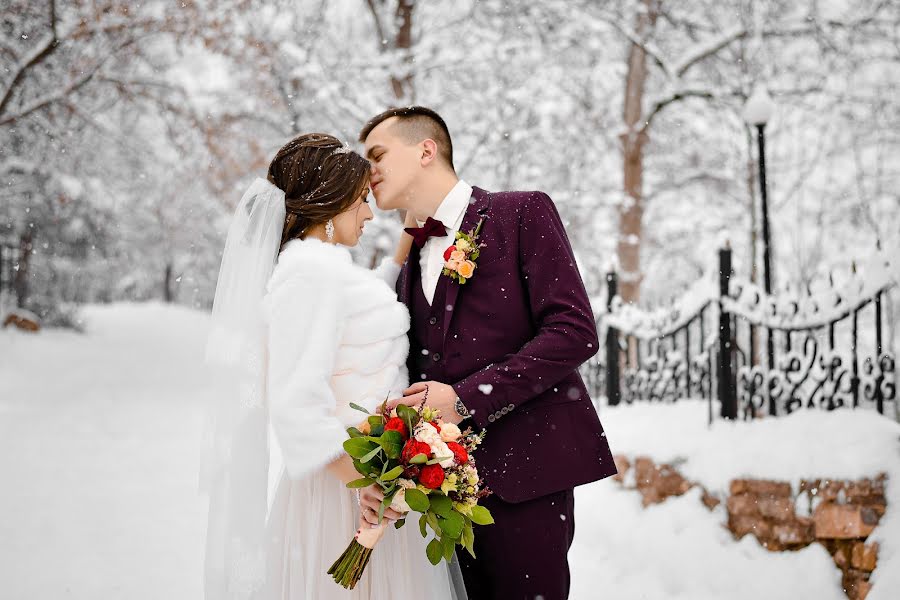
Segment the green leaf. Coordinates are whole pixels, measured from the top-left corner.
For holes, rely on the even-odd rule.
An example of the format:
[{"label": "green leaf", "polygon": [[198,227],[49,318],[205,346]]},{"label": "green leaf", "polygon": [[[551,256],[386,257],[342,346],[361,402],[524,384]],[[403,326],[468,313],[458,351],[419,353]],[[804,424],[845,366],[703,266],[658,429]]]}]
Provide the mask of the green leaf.
[{"label": "green leaf", "polygon": [[465,526],[465,522],[461,515],[452,510],[447,516],[439,520],[442,529],[445,535],[455,540],[459,538]]},{"label": "green leaf", "polygon": [[348,434],[351,438],[356,438],[365,437],[365,434],[364,434],[355,427],[351,427],[346,430]]},{"label": "green leaf", "polygon": [[405,525],[406,520],[404,519],[400,519],[396,521],[394,525],[395,529],[399,529]]},{"label": "green leaf", "polygon": [[411,436],[415,424],[418,422],[419,417],[417,412],[413,407],[401,404],[397,406],[397,415],[403,420],[407,427]]},{"label": "green leaf", "polygon": [[404,471],[404,467],[401,465],[395,467],[383,475],[382,474],[381,481],[392,481],[398,478]]},{"label": "green leaf", "polygon": [[452,502],[449,497],[438,494],[434,494],[429,497],[431,508],[436,514],[442,517],[446,517],[453,511],[452,506]]},{"label": "green leaf", "polygon": [[418,464],[416,465],[425,464],[428,460],[427,455],[423,453],[419,453],[414,456],[409,460],[410,464]]},{"label": "green leaf", "polygon": [[361,406],[356,404],[350,401],[349,406],[354,409],[362,412],[368,415],[371,413],[366,409]]},{"label": "green leaf", "polygon": [[434,565],[438,565],[442,559],[443,551],[443,547],[441,543],[438,539],[432,539],[428,544],[426,548],[426,554],[430,562]]},{"label": "green leaf", "polygon": [[438,536],[442,535],[443,531],[441,527],[437,517],[434,512],[429,510],[426,514],[427,523]]},{"label": "green leaf", "polygon": [[382,451],[382,447],[375,447],[368,453],[359,460],[364,464],[370,462],[374,458]]},{"label": "green leaf", "polygon": [[379,447],[366,437],[364,438],[351,438],[343,442],[343,448],[351,457],[360,459],[368,454],[373,448]]},{"label": "green leaf", "polygon": [[426,522],[426,515],[422,514],[419,520],[419,526],[422,537],[425,538],[427,537]]},{"label": "green leaf", "polygon": [[384,425],[384,419],[380,415],[368,416],[367,421],[372,428],[382,425]]},{"label": "green leaf", "polygon": [[384,432],[379,439],[379,443],[384,449],[388,458],[395,459],[399,457],[402,451],[403,445],[403,438],[401,432],[390,430]]},{"label": "green leaf", "polygon": [[379,507],[378,514],[378,518],[379,522],[381,522],[385,510],[391,505],[393,498],[393,494],[386,494],[383,499]]},{"label": "green leaf", "polygon": [[453,456],[446,456],[442,457],[436,457],[432,459],[427,461],[426,465],[431,465],[439,463],[441,461],[446,460],[449,458],[453,458]]},{"label": "green leaf", "polygon": [[474,557],[474,531],[471,522],[467,522],[463,530],[461,538],[461,543],[466,550]]},{"label": "green leaf", "polygon": [[481,506],[476,505],[472,507],[471,518],[474,523],[480,525],[486,525],[493,524],[494,520],[489,510]]},{"label": "green leaf", "polygon": [[374,484],[375,482],[374,480],[367,477],[365,477],[358,479],[354,480],[346,484],[346,487],[351,489],[367,487]]},{"label": "green leaf", "polygon": [[429,510],[430,504],[428,496],[414,488],[406,489],[405,500],[412,510],[423,513]]},{"label": "green leaf", "polygon": [[371,428],[370,436],[373,437],[378,438],[383,435],[384,431],[384,427],[383,425],[379,425]]},{"label": "green leaf", "polygon": [[456,544],[455,539],[446,536],[441,540],[443,548],[443,558],[449,562],[455,550]]}]

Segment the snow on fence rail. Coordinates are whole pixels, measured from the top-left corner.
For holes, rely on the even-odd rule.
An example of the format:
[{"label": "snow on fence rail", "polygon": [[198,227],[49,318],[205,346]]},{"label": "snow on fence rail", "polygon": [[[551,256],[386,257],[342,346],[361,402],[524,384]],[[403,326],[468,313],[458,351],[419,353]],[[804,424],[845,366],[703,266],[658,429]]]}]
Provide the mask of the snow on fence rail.
[{"label": "snow on fence rail", "polygon": [[796,292],[768,295],[750,281],[733,276],[730,248],[720,249],[718,269],[705,274],[670,306],[649,312],[623,303],[617,295],[617,278],[614,272],[607,274],[608,294],[607,311],[599,317],[599,329],[606,332],[606,349],[581,369],[595,398],[605,397],[609,404],[701,398],[708,401],[710,422],[716,412],[723,418],[751,418],[764,414],[774,416],[805,408],[833,409],[841,407],[868,407],[884,414],[890,404],[897,415],[896,354],[885,342],[886,321],[884,308],[898,282],[891,254],[880,250],[856,266],[840,282],[831,274],[826,284]]}]

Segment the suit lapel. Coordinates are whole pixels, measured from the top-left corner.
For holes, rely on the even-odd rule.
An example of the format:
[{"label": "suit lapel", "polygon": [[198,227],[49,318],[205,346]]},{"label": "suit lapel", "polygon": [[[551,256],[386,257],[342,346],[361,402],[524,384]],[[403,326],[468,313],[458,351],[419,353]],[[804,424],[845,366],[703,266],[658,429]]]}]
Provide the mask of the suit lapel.
[{"label": "suit lapel", "polygon": [[[475,229],[480,219],[484,219],[482,230],[487,226],[488,218],[487,212],[488,202],[488,192],[477,187],[473,187],[472,197],[459,230],[465,233]],[[445,341],[451,320],[455,309],[455,305],[462,286],[441,273],[439,284],[447,286],[445,300],[446,306],[443,312],[443,340]],[[477,277],[477,267],[474,276]],[[471,285],[467,282],[466,286]]]}]

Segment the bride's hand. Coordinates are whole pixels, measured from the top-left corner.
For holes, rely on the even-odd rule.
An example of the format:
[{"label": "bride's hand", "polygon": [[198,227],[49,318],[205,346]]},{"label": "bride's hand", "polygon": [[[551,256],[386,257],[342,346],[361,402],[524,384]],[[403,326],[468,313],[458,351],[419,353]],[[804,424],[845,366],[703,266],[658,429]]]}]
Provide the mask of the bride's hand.
[{"label": "bride's hand", "polygon": [[[397,247],[395,252],[394,261],[399,265],[403,265],[410,251],[413,241],[412,237],[404,231],[401,231],[400,236],[397,243]],[[417,227],[418,225],[415,219],[410,211],[407,211],[404,223],[402,228]]]},{"label": "bride's hand", "polygon": [[[360,490],[360,505],[362,518],[371,526],[376,526],[379,524],[378,519],[378,511],[384,496],[381,488],[377,485],[371,485]],[[390,508],[386,508],[383,514],[383,518],[393,522],[401,518],[402,515]]]}]

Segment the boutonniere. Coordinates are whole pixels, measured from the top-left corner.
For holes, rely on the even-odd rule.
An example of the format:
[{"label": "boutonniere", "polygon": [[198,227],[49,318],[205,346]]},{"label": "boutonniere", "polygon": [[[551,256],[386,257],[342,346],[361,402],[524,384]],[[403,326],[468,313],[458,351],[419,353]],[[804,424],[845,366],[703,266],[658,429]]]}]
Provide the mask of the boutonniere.
[{"label": "boutonniere", "polygon": [[478,241],[479,234],[485,218],[481,218],[475,228],[467,233],[460,231],[456,233],[454,243],[445,252],[443,257],[445,261],[442,274],[463,285],[474,276],[481,248],[486,246]]}]

